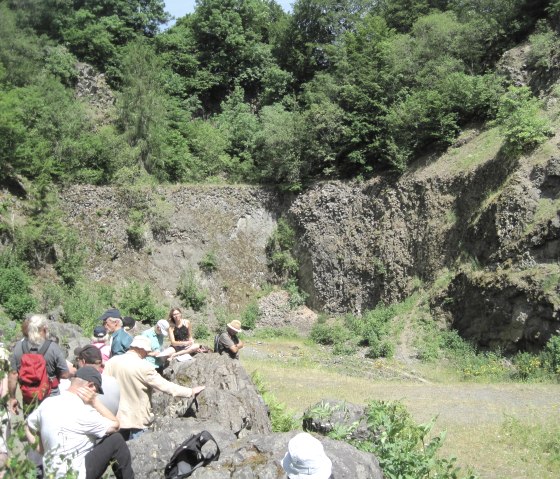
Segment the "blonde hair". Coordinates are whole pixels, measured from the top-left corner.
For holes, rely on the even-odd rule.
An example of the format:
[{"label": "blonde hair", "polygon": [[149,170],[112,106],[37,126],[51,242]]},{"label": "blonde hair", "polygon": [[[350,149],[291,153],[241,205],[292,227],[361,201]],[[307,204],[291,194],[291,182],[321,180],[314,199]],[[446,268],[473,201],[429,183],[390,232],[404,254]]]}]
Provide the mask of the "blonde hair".
[{"label": "blonde hair", "polygon": [[29,317],[28,324],[28,339],[30,343],[36,344],[40,344],[44,341],[44,337],[41,333],[43,329],[47,327],[47,319],[46,315],[40,314],[36,314]]}]

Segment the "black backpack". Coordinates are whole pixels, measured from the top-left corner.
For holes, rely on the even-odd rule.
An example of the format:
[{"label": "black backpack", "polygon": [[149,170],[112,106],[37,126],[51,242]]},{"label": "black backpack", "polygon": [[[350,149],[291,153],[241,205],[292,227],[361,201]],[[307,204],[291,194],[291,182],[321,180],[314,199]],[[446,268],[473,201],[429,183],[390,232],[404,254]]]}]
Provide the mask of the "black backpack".
[{"label": "black backpack", "polygon": [[[180,479],[189,477],[197,468],[205,466],[211,462],[219,459],[220,453],[219,447],[212,435],[207,431],[203,431],[198,434],[195,434],[185,440],[175,451],[165,468],[165,479]],[[202,447],[209,442],[215,443],[215,450],[205,453],[202,452]]]},{"label": "black backpack", "polygon": [[220,353],[220,343],[219,339],[221,335],[222,334],[216,334],[214,340],[214,352],[216,353]]}]

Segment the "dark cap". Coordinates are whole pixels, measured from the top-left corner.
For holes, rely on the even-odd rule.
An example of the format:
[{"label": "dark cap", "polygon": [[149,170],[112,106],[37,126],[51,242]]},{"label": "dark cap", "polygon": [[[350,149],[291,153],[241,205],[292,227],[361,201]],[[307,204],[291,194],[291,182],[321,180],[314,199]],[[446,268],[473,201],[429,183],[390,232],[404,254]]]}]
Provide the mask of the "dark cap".
[{"label": "dark cap", "polygon": [[126,316],[122,319],[124,329],[125,328],[132,329],[135,327],[136,322],[132,317]]},{"label": "dark cap", "polygon": [[77,371],[75,376],[89,382],[92,382],[96,387],[97,392],[100,394],[104,394],[102,387],[102,379],[101,375],[98,370],[91,366],[84,366]]},{"label": "dark cap", "polygon": [[98,318],[98,322],[99,321],[105,322],[108,318],[118,318],[122,319],[120,311],[117,309],[110,309],[106,311]]},{"label": "dark cap", "polygon": [[97,364],[95,363],[102,364],[102,355],[100,350],[95,345],[89,344],[79,348],[74,349],[75,358],[83,360],[87,364]]},{"label": "dark cap", "polygon": [[106,329],[102,326],[99,326],[94,328],[93,335],[96,338],[104,338],[107,333]]}]

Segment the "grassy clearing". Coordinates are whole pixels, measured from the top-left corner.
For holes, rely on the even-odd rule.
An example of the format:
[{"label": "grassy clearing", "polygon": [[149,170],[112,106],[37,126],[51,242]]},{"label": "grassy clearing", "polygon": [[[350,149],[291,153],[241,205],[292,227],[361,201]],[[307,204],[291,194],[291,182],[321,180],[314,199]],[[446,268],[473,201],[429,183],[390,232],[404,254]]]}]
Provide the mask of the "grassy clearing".
[{"label": "grassy clearing", "polygon": [[[241,361],[249,373],[258,371],[277,401],[301,416],[305,409],[325,399],[338,399],[364,405],[375,399],[388,400],[402,400],[416,421],[424,423],[437,416],[434,434],[446,430],[447,436],[441,452],[444,457],[456,456],[461,467],[473,469],[481,478],[490,479],[552,479],[560,476],[560,462],[556,459],[559,437],[558,415],[560,411],[560,386],[552,384],[495,383],[491,384],[447,382],[457,376],[447,361],[419,364],[412,369],[395,361],[377,360],[332,356],[327,349],[299,338],[278,337],[270,339],[247,338]],[[540,438],[531,444],[515,428],[531,424],[539,426],[526,432]],[[432,382],[421,382],[410,379],[429,371]]]}]

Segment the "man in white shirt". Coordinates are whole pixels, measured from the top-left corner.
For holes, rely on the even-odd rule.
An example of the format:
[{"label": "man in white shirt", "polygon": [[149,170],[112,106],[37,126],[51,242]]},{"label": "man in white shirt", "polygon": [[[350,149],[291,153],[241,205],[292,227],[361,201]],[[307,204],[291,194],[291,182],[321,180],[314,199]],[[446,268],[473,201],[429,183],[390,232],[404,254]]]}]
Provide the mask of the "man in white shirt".
[{"label": "man in white shirt", "polygon": [[26,434],[30,442],[35,443],[35,434],[39,434],[39,449],[44,455],[45,477],[63,477],[69,471],[77,472],[79,479],[100,479],[110,463],[117,479],[133,479],[135,474],[132,470],[130,452],[121,435],[115,433],[119,428],[119,420],[98,400],[97,393],[102,393],[101,376],[97,370],[89,365],[79,369],[68,390],[61,395],[47,398],[27,419]]}]

